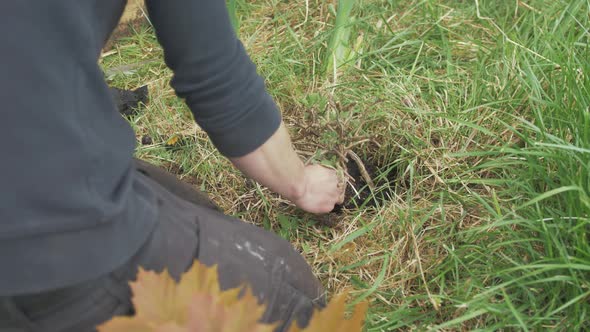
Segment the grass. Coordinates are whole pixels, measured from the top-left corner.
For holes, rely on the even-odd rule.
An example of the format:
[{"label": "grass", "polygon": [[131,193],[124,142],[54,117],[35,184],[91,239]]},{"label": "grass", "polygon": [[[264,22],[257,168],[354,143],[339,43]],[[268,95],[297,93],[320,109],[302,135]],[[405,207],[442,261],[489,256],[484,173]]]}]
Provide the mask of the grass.
[{"label": "grass", "polygon": [[[129,120],[139,136],[150,135],[155,143],[138,147],[137,155],[174,171],[206,191],[229,213],[270,229],[289,239],[305,256],[331,294],[353,289],[354,300],[370,300],[367,331],[418,330],[546,330],[581,331],[590,329],[590,79],[590,4],[584,0],[538,0],[501,2],[449,0],[394,1],[358,0],[349,14],[355,18],[346,22],[349,52],[354,56],[326,74],[323,70],[335,36],[335,11],[327,2],[239,1],[232,1],[240,35],[288,123],[298,152],[306,159],[320,161],[349,148],[380,166],[375,177],[393,177],[392,188],[374,188],[390,196],[375,207],[367,205],[343,212],[334,228],[323,225],[318,217],[304,214],[267,190],[243,178],[215,150],[168,85],[171,74],[165,67],[151,26],[139,26],[130,37],[117,40],[114,50],[100,60],[113,85],[129,88],[149,84],[150,102],[141,114]],[[166,148],[166,141],[175,134],[185,138],[185,144],[173,149]]]}]

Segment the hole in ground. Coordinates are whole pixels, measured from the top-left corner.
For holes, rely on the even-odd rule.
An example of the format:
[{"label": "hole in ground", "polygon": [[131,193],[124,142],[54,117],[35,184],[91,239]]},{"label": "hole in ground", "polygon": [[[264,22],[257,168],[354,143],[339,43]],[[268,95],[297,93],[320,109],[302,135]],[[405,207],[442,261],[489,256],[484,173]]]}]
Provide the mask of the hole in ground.
[{"label": "hole in ground", "polygon": [[322,224],[331,227],[336,226],[346,210],[351,211],[366,207],[376,207],[381,206],[393,197],[395,186],[398,176],[398,168],[391,164],[384,162],[374,161],[374,159],[361,159],[363,164],[369,177],[376,187],[373,192],[362,175],[361,169],[355,160],[349,159],[346,165],[347,171],[351,178],[347,184],[344,203],[335,207],[333,211],[325,215],[315,217],[315,219]]}]

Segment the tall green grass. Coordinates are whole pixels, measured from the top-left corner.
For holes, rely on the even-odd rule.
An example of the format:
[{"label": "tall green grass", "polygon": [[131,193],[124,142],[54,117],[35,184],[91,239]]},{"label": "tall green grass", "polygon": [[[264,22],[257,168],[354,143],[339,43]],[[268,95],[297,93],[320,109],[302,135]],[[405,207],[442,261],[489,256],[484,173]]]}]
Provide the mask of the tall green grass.
[{"label": "tall green grass", "polygon": [[326,51],[326,55],[324,59],[324,70],[329,74],[333,71],[338,69],[352,60],[354,55],[354,47],[351,40],[351,34],[355,18],[351,13],[357,0],[339,0],[338,3],[337,8],[331,7],[331,9],[335,16],[335,21],[327,47]]},{"label": "tall green grass", "polygon": [[[495,195],[483,197],[474,189],[471,193],[490,217],[490,223],[464,230],[446,238],[447,257],[430,275],[429,288],[437,289],[446,308],[438,312],[423,310],[414,306],[416,297],[386,314],[388,324],[375,324],[373,330],[388,330],[397,327],[421,326],[432,330],[474,328],[493,331],[501,329],[582,331],[590,329],[590,153],[590,19],[590,4],[586,1],[539,1],[527,1],[528,8],[502,2],[487,2],[485,7],[476,2],[471,9],[479,24],[498,39],[493,44],[487,45],[473,64],[466,67],[473,72],[473,85],[466,97],[481,104],[492,103],[500,126],[495,133],[511,134],[516,139],[500,144],[502,137],[480,150],[454,153],[455,157],[468,156],[481,158],[485,161],[470,170],[474,173],[486,170],[488,177],[470,183],[468,172],[456,180],[475,186],[484,184],[494,188]],[[451,120],[453,111],[442,117]]]},{"label": "tall green grass", "polygon": [[[443,250],[419,258],[429,262],[423,283],[412,284],[408,289],[384,288],[392,279],[413,280],[421,278],[398,267],[390,272],[386,263],[401,252],[382,253],[376,257],[383,261],[373,276],[373,284],[351,276],[351,283],[360,290],[360,297],[372,298],[368,331],[389,331],[397,329],[439,330],[590,330],[590,248],[588,236],[590,229],[590,34],[590,4],[585,0],[478,1],[474,0],[356,1],[339,0],[331,18],[334,22],[327,31],[310,37],[310,54],[297,53],[304,39],[274,47],[277,52],[293,52],[293,59],[311,68],[314,61],[305,58],[320,53],[320,65],[330,73],[348,63],[362,64],[342,74],[334,98],[343,104],[360,103],[361,121],[384,137],[382,144],[392,148],[386,157],[407,178],[398,183],[398,191],[406,198],[407,210],[401,210],[394,221],[374,219],[330,247],[340,249],[347,243],[362,239],[382,242],[383,249],[390,246],[386,239],[374,238],[372,233],[384,223],[400,237],[409,235],[398,229],[415,228],[415,237],[423,235],[423,225],[437,210],[441,211],[436,229],[418,240]],[[412,187],[430,176],[423,160],[429,158],[445,166],[437,175],[447,187],[419,194],[432,200],[429,207],[418,206]],[[471,210],[464,215],[482,218],[475,225],[462,226],[460,221],[446,222],[444,208],[450,204],[458,204]],[[359,31],[364,32],[363,53],[355,53],[352,43]],[[280,61],[262,65],[273,75],[283,69]],[[343,269],[372,264],[376,260],[364,259]],[[440,148],[431,148],[434,139],[445,143]],[[448,167],[443,164],[451,158],[461,162]],[[404,123],[411,123],[420,128],[404,127]],[[290,38],[299,36],[291,30]]]},{"label": "tall green grass", "polygon": [[232,25],[237,34],[238,31],[239,33],[240,26],[240,22],[238,18],[237,9],[238,4],[237,3],[238,0],[227,0],[226,6],[227,6],[229,18]]}]

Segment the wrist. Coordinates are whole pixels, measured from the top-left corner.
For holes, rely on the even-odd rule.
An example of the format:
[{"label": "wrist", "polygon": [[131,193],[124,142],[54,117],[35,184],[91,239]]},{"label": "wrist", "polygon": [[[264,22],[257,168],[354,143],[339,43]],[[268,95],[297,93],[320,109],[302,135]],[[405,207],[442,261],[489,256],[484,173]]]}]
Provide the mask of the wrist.
[{"label": "wrist", "polygon": [[305,167],[302,162],[299,168],[290,179],[290,184],[288,187],[288,191],[285,196],[288,199],[293,202],[296,202],[300,200],[304,197],[307,190],[307,185]]}]

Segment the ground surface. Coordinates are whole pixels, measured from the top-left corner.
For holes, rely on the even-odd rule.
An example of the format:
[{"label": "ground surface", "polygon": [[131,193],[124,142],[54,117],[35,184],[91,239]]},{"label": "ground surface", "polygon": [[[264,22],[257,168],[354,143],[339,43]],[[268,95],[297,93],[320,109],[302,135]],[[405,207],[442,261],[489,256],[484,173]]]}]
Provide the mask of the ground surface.
[{"label": "ground surface", "polygon": [[[291,241],[306,257],[331,294],[347,289],[354,291],[351,301],[370,300],[368,331],[411,330],[529,329],[590,330],[590,247],[587,234],[590,229],[590,93],[589,2],[580,0],[480,1],[468,0],[357,1],[350,14],[339,17],[345,30],[336,30],[334,4],[322,1],[232,1],[240,36],[280,107],[289,126],[298,152],[308,161],[335,164],[347,157],[354,183],[361,196],[329,216],[318,217],[302,213],[277,196],[240,176],[213,148],[206,136],[193,122],[189,111],[168,86],[171,74],[162,62],[162,53],[148,24],[132,26],[131,36],[118,39],[100,60],[110,85],[131,90],[147,84],[150,93],[147,106],[128,118],[137,133],[138,156],[167,168],[207,192],[226,212],[270,229]],[[336,70],[329,68],[330,51],[350,53]],[[359,157],[373,183],[371,189],[349,150]],[[349,44],[338,47],[331,42],[336,32]]]}]

